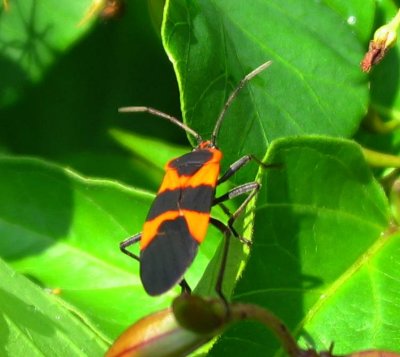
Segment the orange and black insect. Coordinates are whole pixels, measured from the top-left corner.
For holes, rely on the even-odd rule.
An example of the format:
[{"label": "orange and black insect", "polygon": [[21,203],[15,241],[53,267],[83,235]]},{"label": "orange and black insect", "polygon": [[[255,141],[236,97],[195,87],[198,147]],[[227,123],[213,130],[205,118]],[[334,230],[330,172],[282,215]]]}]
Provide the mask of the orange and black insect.
[{"label": "orange and black insect", "polygon": [[[233,223],[259,189],[259,183],[251,182],[240,185],[219,197],[215,197],[216,186],[226,181],[236,172],[253,158],[251,155],[244,156],[231,165],[225,174],[219,176],[222,153],[217,147],[216,141],[225,113],[238,93],[249,80],[267,68],[271,62],[266,62],[244,77],[228,99],[217,121],[210,140],[204,141],[200,135],[174,117],[149,107],[130,107],[120,108],[119,112],[146,112],[166,119],[179,126],[197,140],[197,146],[190,152],[180,157],[170,160],[165,167],[166,173],[144,224],[143,231],[119,244],[122,252],[140,261],[140,275],[144,288],[149,295],[159,295],[169,290],[178,283],[186,290],[191,291],[184,278],[184,274],[195,258],[199,246],[205,238],[209,222],[215,226],[225,235],[225,243],[219,276],[217,282],[216,291],[223,298],[221,286],[228,250],[229,238],[231,234],[244,241],[234,229]],[[222,203],[243,194],[249,194],[236,211],[232,215]],[[221,205],[224,211],[230,216],[227,225],[214,218],[210,217],[211,208],[216,205]],[[140,240],[140,258],[126,248]]]}]

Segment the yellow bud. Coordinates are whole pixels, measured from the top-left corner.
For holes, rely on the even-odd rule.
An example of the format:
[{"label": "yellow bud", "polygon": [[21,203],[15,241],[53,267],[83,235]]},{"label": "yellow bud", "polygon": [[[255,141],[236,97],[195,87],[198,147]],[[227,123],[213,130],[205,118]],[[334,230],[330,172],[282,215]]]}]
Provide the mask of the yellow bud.
[{"label": "yellow bud", "polygon": [[365,55],[361,63],[361,67],[364,72],[369,72],[373,66],[381,61],[384,57],[390,47],[394,46],[397,40],[397,29],[400,23],[400,9],[395,17],[387,24],[382,26],[375,31],[373,40],[370,42],[368,51]]},{"label": "yellow bud", "polygon": [[382,47],[386,50],[391,47],[396,43],[397,39],[397,35],[396,28],[394,28],[390,23],[385,25],[384,25],[377,29],[375,32],[373,41],[377,43],[380,43]]}]

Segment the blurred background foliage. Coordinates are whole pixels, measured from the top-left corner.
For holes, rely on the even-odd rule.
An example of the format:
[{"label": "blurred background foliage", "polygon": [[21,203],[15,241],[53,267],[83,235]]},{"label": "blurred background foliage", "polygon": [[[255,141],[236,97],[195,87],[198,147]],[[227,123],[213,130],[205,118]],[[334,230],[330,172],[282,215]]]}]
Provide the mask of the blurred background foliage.
[{"label": "blurred background foliage", "polygon": [[96,14],[78,26],[92,2],[83,0],[69,3],[46,1],[10,1],[9,11],[2,10],[0,23],[1,61],[0,103],[2,107],[0,117],[1,146],[3,153],[41,157],[75,168],[86,175],[119,179],[134,186],[156,189],[160,174],[154,175],[151,158],[147,161],[142,157],[136,157],[115,142],[110,134],[110,128],[123,128],[143,135],[161,137],[166,141],[186,143],[184,134],[167,123],[147,118],[143,120],[118,114],[117,109],[122,105],[143,104],[151,105],[179,117],[179,96],[175,78],[171,64],[163,51],[160,34],[163,1],[142,2],[129,2],[121,15],[115,18],[103,19]]}]

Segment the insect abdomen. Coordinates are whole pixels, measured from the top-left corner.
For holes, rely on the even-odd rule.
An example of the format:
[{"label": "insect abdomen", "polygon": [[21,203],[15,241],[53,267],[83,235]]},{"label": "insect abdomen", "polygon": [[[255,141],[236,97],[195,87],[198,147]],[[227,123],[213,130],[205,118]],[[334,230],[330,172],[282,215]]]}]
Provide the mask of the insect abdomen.
[{"label": "insect abdomen", "polygon": [[166,167],[166,174],[156,197],[148,214],[144,227],[140,244],[141,276],[142,282],[147,292],[151,295],[158,295],[164,293],[181,281],[185,272],[192,262],[197,252],[198,244],[202,242],[206,234],[209,222],[211,208],[214,200],[215,188],[219,174],[221,154],[218,149],[202,149],[184,155],[169,162]]}]

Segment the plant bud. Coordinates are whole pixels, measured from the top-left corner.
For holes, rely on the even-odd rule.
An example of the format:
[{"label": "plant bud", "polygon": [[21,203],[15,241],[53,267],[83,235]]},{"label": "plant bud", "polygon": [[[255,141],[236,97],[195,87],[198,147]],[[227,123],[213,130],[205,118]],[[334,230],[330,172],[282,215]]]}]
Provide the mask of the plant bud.
[{"label": "plant bud", "polygon": [[178,324],[171,309],[168,308],[145,317],[138,321],[127,329],[114,343],[104,357],[170,357],[186,355],[209,340],[207,336],[194,333],[183,328]]}]

